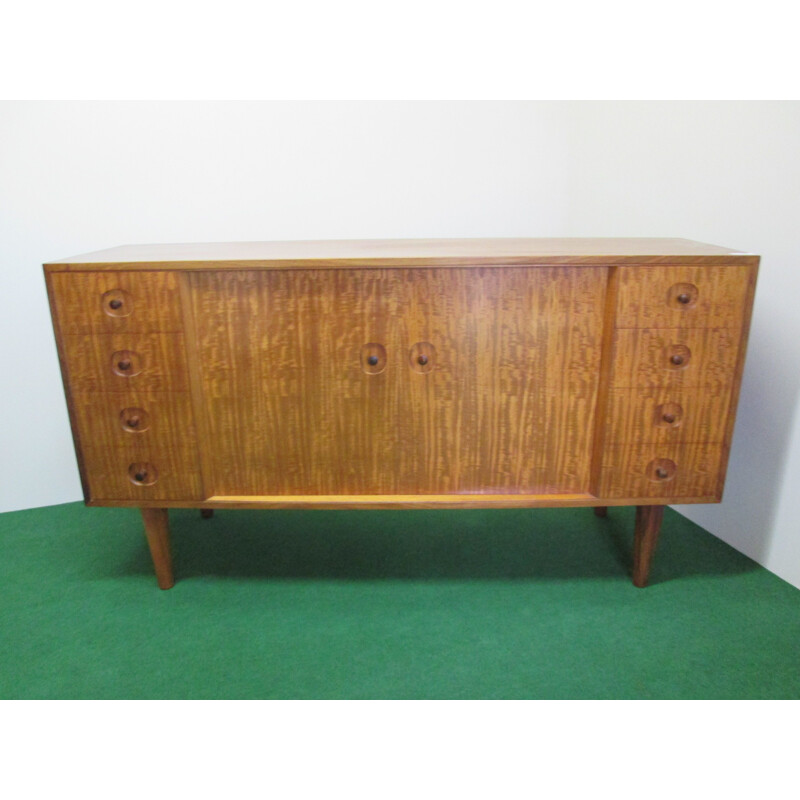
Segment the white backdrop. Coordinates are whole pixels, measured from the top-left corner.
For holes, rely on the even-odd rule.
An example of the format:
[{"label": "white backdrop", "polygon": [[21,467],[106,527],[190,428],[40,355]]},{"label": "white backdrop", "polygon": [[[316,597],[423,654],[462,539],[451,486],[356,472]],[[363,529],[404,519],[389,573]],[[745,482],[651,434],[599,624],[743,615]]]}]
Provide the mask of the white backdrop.
[{"label": "white backdrop", "polygon": [[602,102],[316,103],[63,103],[0,103],[0,376],[0,511],[73,501],[81,498],[40,265],[47,260],[121,244],[158,242],[291,239],[511,236],[681,236],[759,253],[763,257],[750,347],[725,499],[720,506],[681,507],[684,514],[800,587],[800,522],[791,505],[800,482],[800,282],[797,219],[800,214],[800,103],[608,103]]}]

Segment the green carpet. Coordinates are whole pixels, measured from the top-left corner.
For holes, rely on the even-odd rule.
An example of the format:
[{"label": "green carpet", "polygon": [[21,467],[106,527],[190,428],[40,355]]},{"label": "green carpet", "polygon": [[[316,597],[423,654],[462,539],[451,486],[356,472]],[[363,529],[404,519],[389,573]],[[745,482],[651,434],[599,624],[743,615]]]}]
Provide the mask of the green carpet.
[{"label": "green carpet", "polygon": [[177,584],[170,592],[157,589],[137,510],[88,508],[78,503],[0,515],[0,698],[800,698],[800,592],[671,510],[667,510],[649,589],[635,589],[628,578],[634,509],[610,509],[607,519],[596,518],[590,509],[415,511],[218,511],[212,520],[201,520],[197,510],[171,511]]}]

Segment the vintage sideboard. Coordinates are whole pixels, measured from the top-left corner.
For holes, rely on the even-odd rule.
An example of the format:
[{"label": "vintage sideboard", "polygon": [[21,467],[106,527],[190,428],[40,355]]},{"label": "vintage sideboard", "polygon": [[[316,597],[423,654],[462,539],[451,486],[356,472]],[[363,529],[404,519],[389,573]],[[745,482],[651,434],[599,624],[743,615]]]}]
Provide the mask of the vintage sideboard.
[{"label": "vintage sideboard", "polygon": [[221,508],[394,508],[588,506],[603,514],[607,506],[636,505],[633,583],[645,586],[666,503],[718,503],[722,497],[759,261],[755,255],[681,239],[430,239],[125,246],[46,263],[45,275],[83,491],[88,506],[139,506],[160,587],[173,586],[167,509],[174,507]]}]

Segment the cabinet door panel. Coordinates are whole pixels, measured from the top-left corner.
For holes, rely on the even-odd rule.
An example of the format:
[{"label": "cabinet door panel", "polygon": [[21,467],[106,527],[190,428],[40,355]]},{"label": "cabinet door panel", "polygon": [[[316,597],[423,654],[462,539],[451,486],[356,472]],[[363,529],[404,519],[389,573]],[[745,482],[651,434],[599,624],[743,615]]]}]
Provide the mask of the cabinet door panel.
[{"label": "cabinet door panel", "polygon": [[578,492],[587,490],[599,365],[606,269],[560,268],[384,269],[194,273],[191,278],[200,375],[209,440],[202,445],[213,468],[215,494],[374,494]]}]

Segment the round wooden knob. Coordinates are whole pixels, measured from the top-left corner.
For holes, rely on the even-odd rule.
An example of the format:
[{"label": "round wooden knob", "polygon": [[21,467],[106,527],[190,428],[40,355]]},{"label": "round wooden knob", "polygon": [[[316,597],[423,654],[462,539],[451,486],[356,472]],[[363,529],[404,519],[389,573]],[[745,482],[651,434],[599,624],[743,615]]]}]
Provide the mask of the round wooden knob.
[{"label": "round wooden knob", "polygon": [[424,354],[420,354],[417,359],[417,361],[419,365],[424,366],[428,363],[428,356]]},{"label": "round wooden knob", "polygon": [[679,303],[684,304],[688,304],[691,300],[690,294],[684,293],[679,294],[676,299]]},{"label": "round wooden knob", "polygon": [[373,366],[377,365],[379,360],[377,355],[370,355],[367,359],[367,363],[372,366]]},{"label": "round wooden knob", "polygon": [[110,308],[116,310],[122,307],[123,303],[120,299],[112,299],[109,303]]},{"label": "round wooden knob", "polygon": [[665,413],[662,418],[665,423],[669,424],[673,424],[676,420],[676,415],[671,413]]},{"label": "round wooden knob", "polygon": [[676,365],[680,365],[684,363],[684,355],[676,354],[671,356],[670,360],[672,364]]},{"label": "round wooden knob", "polygon": [[660,468],[656,468],[655,473],[656,477],[660,479],[666,479],[669,475],[668,471],[662,467],[658,467]]},{"label": "round wooden knob", "polygon": [[122,360],[117,363],[118,370],[123,371],[127,371],[131,369],[132,363],[130,360]]}]

